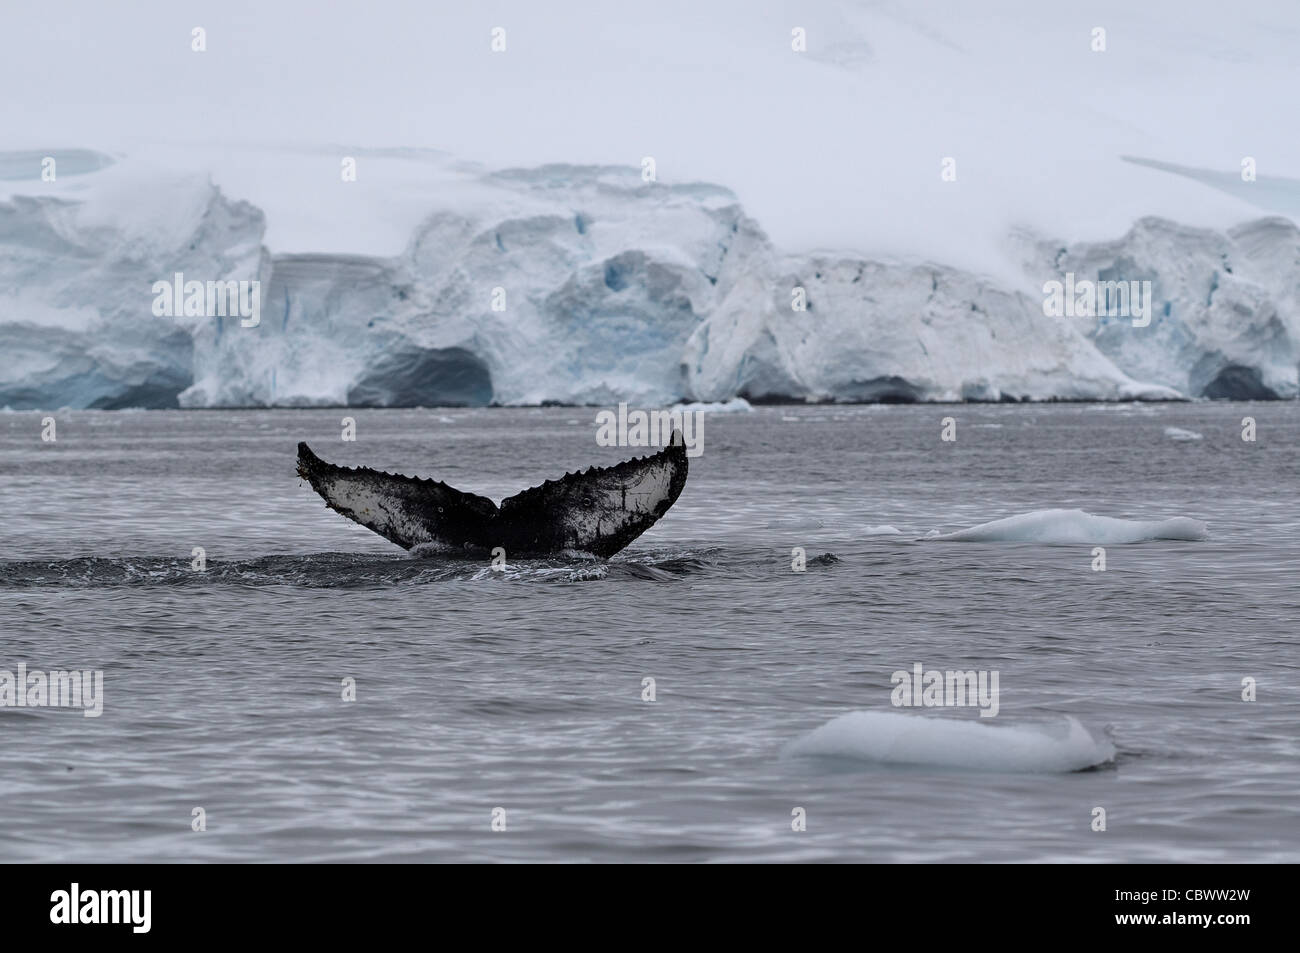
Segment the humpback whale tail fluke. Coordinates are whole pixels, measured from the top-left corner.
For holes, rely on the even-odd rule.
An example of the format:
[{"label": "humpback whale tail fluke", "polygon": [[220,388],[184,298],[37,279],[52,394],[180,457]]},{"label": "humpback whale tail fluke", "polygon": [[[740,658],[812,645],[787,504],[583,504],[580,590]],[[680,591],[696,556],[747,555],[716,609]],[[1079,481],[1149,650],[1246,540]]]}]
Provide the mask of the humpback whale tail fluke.
[{"label": "humpback whale tail fluke", "polygon": [[461,552],[488,552],[501,546],[510,558],[579,551],[607,558],[624,548],[659,520],[678,498],[687,480],[688,466],[685,442],[680,431],[675,430],[668,445],[658,453],[612,466],[571,473],[508,497],[499,506],[488,498],[464,492],[439,481],[356,467],[339,466],[322,460],[304,443],[298,443],[297,471],[325,501],[327,506],[408,550],[426,544]]}]

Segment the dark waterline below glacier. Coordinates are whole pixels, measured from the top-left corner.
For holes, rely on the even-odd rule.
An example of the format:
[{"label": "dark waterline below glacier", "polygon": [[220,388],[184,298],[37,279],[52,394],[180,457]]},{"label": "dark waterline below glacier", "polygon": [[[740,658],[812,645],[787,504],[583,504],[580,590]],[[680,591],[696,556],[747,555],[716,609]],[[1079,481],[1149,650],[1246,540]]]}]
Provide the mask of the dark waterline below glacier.
[{"label": "dark waterline below glacier", "polygon": [[[652,531],[609,562],[527,561],[494,573],[485,562],[418,560],[330,511],[293,473],[298,439],[331,461],[436,477],[496,499],[566,471],[645,452],[596,446],[593,409],[335,410],[57,412],[57,442],[41,442],[41,413],[0,413],[0,669],[103,669],[104,714],[0,707],[0,861],[422,860],[1252,861],[1300,859],[1300,684],[1297,679],[1300,404],[1274,403],[782,406],[705,417],[703,451],[677,504]],[[1076,773],[1021,773],[791,756],[788,746],[842,713],[890,711],[891,674],[919,662],[928,668],[998,670],[1002,697],[994,727],[1031,726],[1072,716],[1118,751],[1114,762]],[[925,535],[1055,506],[1133,520],[1188,516],[1209,522],[1209,539],[1107,546],[1107,571],[1094,573],[1091,545],[918,542]],[[905,712],[905,716],[979,720],[975,709]],[[356,418],[357,442],[341,441],[341,416]],[[807,572],[791,572],[791,548],[807,549]],[[956,418],[957,441],[940,441],[942,417]],[[1258,700],[1242,701],[1242,678],[1258,680]],[[1255,418],[1258,440],[1241,441],[1244,416]],[[342,679],[356,679],[356,702],[341,700]],[[1091,830],[1094,808],[1106,808],[1107,831]],[[206,550],[206,571],[190,570],[193,548]],[[791,830],[793,808],[806,810],[807,831]],[[205,809],[207,831],[190,830],[194,808]],[[506,808],[507,830],[491,830],[495,807]],[[655,679],[656,701],[642,701],[643,678]],[[1202,435],[1176,440],[1169,426]]]}]

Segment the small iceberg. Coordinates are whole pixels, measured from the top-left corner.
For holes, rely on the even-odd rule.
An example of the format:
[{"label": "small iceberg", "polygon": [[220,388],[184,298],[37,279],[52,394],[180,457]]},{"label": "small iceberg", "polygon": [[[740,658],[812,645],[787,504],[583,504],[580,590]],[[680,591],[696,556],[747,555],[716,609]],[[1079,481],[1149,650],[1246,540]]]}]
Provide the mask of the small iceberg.
[{"label": "small iceberg", "polygon": [[1110,740],[1095,738],[1077,719],[1067,716],[1058,724],[994,726],[977,721],[932,717],[889,711],[858,711],[835,718],[793,743],[787,750],[788,755],[843,758],[881,764],[914,765],[967,770],[1020,773],[1062,773],[1087,769],[1114,760],[1116,750]]},{"label": "small iceberg", "polygon": [[1170,426],[1164,428],[1164,435],[1169,438],[1178,441],[1198,441],[1203,439],[1203,435],[1197,432],[1177,427]]},{"label": "small iceberg", "polygon": [[1207,523],[1186,516],[1154,521],[1129,520],[1093,515],[1078,509],[1046,509],[984,523],[967,529],[945,534],[932,534],[923,538],[928,541],[979,542],[1029,542],[1055,544],[1125,544],[1164,539],[1190,541],[1205,540],[1208,536]]}]

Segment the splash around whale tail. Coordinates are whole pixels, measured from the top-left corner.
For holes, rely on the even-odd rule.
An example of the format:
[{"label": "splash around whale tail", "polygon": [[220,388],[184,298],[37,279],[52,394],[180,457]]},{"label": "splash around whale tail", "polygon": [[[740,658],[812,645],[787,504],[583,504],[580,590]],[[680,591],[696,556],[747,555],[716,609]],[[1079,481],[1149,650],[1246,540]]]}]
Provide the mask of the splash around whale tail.
[{"label": "splash around whale tail", "polygon": [[452,551],[489,552],[501,546],[509,558],[579,551],[606,558],[623,549],[658,521],[676,501],[686,482],[689,466],[682,432],[675,430],[667,447],[655,454],[610,466],[571,473],[508,497],[499,506],[488,498],[458,490],[440,481],[368,469],[339,466],[322,460],[304,443],[298,443],[297,471],[325,501],[327,506],[408,550],[425,545]]}]

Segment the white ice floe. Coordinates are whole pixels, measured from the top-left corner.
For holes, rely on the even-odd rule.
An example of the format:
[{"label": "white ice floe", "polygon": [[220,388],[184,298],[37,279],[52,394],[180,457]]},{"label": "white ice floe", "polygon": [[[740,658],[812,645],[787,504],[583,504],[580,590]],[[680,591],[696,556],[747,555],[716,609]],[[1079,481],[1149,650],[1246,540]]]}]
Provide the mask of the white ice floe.
[{"label": "white ice floe", "polygon": [[1068,717],[1058,724],[1003,726],[945,717],[935,717],[888,711],[857,711],[837,717],[792,744],[786,751],[792,755],[836,757],[877,763],[1002,772],[1067,772],[1081,770],[1110,761],[1116,756],[1114,746],[1107,739],[1094,737],[1076,718]]},{"label": "white ice floe", "polygon": [[1030,542],[1056,544],[1128,544],[1161,539],[1194,541],[1206,539],[1208,535],[1206,522],[1186,517],[1149,521],[1120,519],[1093,515],[1078,509],[1045,509],[984,523],[967,529],[945,534],[933,534],[923,537],[928,541],[979,542]]},{"label": "white ice floe", "polygon": [[743,398],[737,397],[727,401],[715,402],[695,402],[674,404],[670,409],[674,412],[741,413],[753,412],[753,406]]}]

